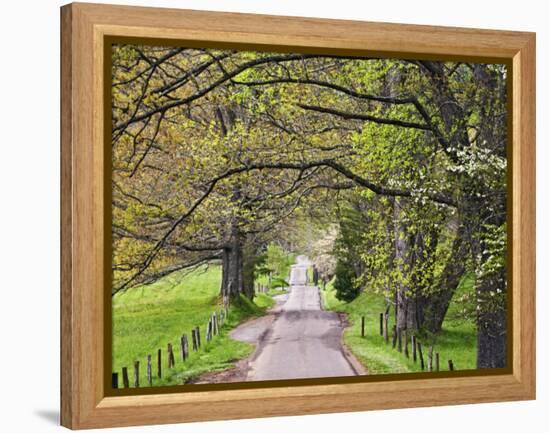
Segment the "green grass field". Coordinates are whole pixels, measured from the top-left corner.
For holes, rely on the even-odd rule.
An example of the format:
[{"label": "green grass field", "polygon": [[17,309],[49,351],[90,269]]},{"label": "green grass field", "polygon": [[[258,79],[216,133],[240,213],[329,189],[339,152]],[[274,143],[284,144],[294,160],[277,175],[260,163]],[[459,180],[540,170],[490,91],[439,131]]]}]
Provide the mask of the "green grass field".
[{"label": "green grass field", "polygon": [[[252,345],[230,339],[227,333],[238,324],[251,317],[263,315],[274,303],[272,296],[286,292],[280,289],[272,289],[266,294],[257,294],[253,303],[243,297],[230,307],[229,316],[220,332],[209,344],[205,342],[206,325],[213,312],[220,310],[219,288],[221,279],[221,267],[212,266],[200,268],[190,273],[175,273],[153,284],[131,289],[113,297],[113,372],[119,372],[119,386],[122,386],[121,369],[127,367],[132,385],[134,360],[140,361],[140,386],[146,386],[146,355],[152,355],[153,386],[183,384],[207,372],[223,370],[231,366],[233,362],[250,354],[255,349]],[[344,342],[356,356],[367,368],[370,374],[411,372],[420,371],[420,365],[407,358],[396,350],[379,335],[379,314],[385,310],[383,296],[363,293],[350,304],[337,300],[333,286],[329,283],[325,291],[321,290],[324,308],[348,314],[349,325],[344,334]],[[447,359],[452,359],[456,369],[474,369],[476,358],[476,336],[474,323],[458,319],[454,313],[460,306],[451,304],[442,333],[434,344],[434,350],[440,353],[442,369],[447,369]],[[197,352],[193,352],[190,346],[190,358],[182,362],[179,350],[179,340],[182,334],[187,334],[191,346],[191,329],[200,326],[202,348]],[[175,368],[167,369],[167,346],[169,342],[174,346]],[[157,378],[156,357],[158,348],[162,351],[162,379]],[[361,316],[366,316],[366,338],[360,336]],[[469,289],[470,281],[466,280],[458,294]],[[423,342],[425,360],[427,361],[428,342]],[[391,329],[394,323],[391,314],[389,325]]]},{"label": "green grass field", "polygon": [[[270,295],[258,293],[253,303],[244,298],[230,306],[228,317],[219,335],[215,336],[211,342],[206,344],[205,339],[206,325],[213,312],[220,310],[219,290],[221,278],[221,267],[209,265],[186,274],[180,272],[172,274],[153,284],[130,289],[126,292],[118,294],[113,298],[113,372],[119,372],[119,386],[122,386],[121,369],[127,366],[132,385],[134,360],[140,361],[140,386],[147,386],[146,377],[146,356],[151,353],[153,362],[153,386],[182,384],[206,372],[222,370],[231,366],[232,362],[251,353],[253,349],[252,345],[230,339],[227,334],[235,326],[250,317],[262,315],[274,302]],[[179,351],[179,342],[182,334],[187,334],[190,347],[190,358],[183,363]],[[196,326],[200,326],[202,348],[197,352],[191,351],[191,330]],[[167,346],[169,342],[174,346],[175,368],[167,369]],[[158,349],[162,349],[162,380],[157,377],[156,358]]]},{"label": "green grass field", "polygon": [[[391,333],[388,345],[380,334],[379,316],[385,309],[384,300],[382,296],[369,293],[364,293],[348,304],[335,298],[336,292],[330,282],[325,291],[321,291],[324,307],[329,310],[347,313],[349,325],[344,334],[344,342],[353,353],[368,370],[370,374],[414,372],[421,371],[420,362],[414,363],[412,359],[412,349],[410,359],[392,348]],[[452,360],[456,370],[476,369],[476,334],[475,325],[469,321],[453,318],[452,311],[458,306],[451,304],[441,333],[433,344],[434,352],[440,352],[440,370],[447,370],[448,360]],[[431,342],[419,340],[422,344],[424,359],[427,366],[428,347]],[[361,337],[361,316],[365,316],[365,338]],[[388,328],[391,330],[395,322],[392,310],[390,316]],[[463,287],[459,291],[468,289]]]}]

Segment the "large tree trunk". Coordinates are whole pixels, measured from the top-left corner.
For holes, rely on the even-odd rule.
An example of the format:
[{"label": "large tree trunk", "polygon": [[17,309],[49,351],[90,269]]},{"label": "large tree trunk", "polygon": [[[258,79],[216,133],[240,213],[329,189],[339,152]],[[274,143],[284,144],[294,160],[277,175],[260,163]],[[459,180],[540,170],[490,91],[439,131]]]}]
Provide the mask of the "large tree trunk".
[{"label": "large tree trunk", "polygon": [[397,281],[397,288],[395,296],[397,308],[396,315],[397,328],[403,329],[417,330],[424,327],[427,319],[431,316],[428,309],[432,300],[430,289],[432,288],[433,282],[436,249],[439,237],[439,230],[434,227],[429,229],[425,228],[416,229],[414,233],[409,233],[406,228],[401,217],[400,203],[398,202],[394,212],[395,242],[395,263],[402,277]]},{"label": "large tree trunk", "polygon": [[244,263],[242,237],[238,229],[234,228],[231,234],[231,239],[227,246],[223,249],[222,262],[222,274],[221,293],[224,298],[228,298],[232,300],[238,298],[241,293],[244,293],[244,277],[243,273]]},{"label": "large tree trunk", "polygon": [[[239,227],[239,218],[231,222],[230,240],[227,245],[223,250],[222,261],[222,272],[221,293],[223,297],[232,300],[236,299],[242,294],[249,295],[250,289],[254,294],[253,285],[254,281],[250,282],[250,275],[245,270],[245,260],[246,260],[244,248],[246,235],[242,233]],[[219,106],[216,111],[217,119],[220,125],[220,131],[222,138],[227,136],[228,132],[232,129],[235,123],[236,116],[235,107],[228,105],[226,106]],[[232,202],[238,206],[241,200],[241,188],[239,184],[235,184],[233,188]]]},{"label": "large tree trunk", "polygon": [[466,261],[469,253],[468,244],[465,238],[466,229],[461,225],[458,230],[452,245],[451,252],[437,284],[436,291],[427,301],[425,313],[424,327],[429,331],[436,334],[442,331],[442,325],[449,307],[452,298],[466,270]]},{"label": "large tree trunk", "polygon": [[[477,368],[503,368],[507,366],[507,283],[506,264],[489,269],[485,268],[477,282],[476,287],[479,305],[477,320]],[[505,158],[507,154],[506,137],[507,126],[505,116],[494,117],[494,112],[504,105],[507,97],[506,86],[500,86],[501,93],[493,92],[483,92],[481,96],[483,127],[480,132],[480,139],[489,144],[495,154]],[[489,227],[502,227],[506,222],[506,182],[503,178],[501,185],[487,194],[491,201],[486,199],[481,203],[477,203],[480,221],[479,226],[480,234],[478,247],[475,257],[480,257],[481,262],[486,264],[489,259],[491,247],[487,241],[491,236],[489,232]],[[495,76],[488,70],[486,65],[476,64],[474,68],[474,75],[481,88],[495,88]],[[506,246],[502,252],[506,256]]]},{"label": "large tree trunk", "polygon": [[231,235],[231,239],[227,246],[223,249],[222,262],[222,275],[221,292],[222,296],[231,299],[237,298],[242,294],[252,300],[254,296],[254,260],[256,252],[254,247],[250,244],[246,242],[246,235],[234,228]]},{"label": "large tree trunk", "polygon": [[409,271],[411,268],[412,252],[411,254],[412,244],[411,236],[407,232],[405,224],[403,223],[402,208],[405,200],[396,198],[394,201],[394,220],[395,242],[395,262],[401,276],[396,282],[396,325],[399,330],[403,330],[410,329],[415,330],[419,328],[418,319],[416,298],[413,287],[411,287],[409,277]]},{"label": "large tree trunk", "polygon": [[222,270],[222,274],[221,293],[224,298],[234,299],[238,297],[242,291],[243,276],[242,273],[242,251],[238,248],[227,247],[223,249]]},{"label": "large tree trunk", "polygon": [[[477,322],[478,331],[477,340],[477,368],[506,368],[507,360],[507,316],[505,308],[497,308],[493,310],[481,309],[478,315]],[[500,271],[480,282],[477,289],[478,295],[482,299],[498,289],[504,290],[506,283],[506,276],[505,267],[502,267]]]},{"label": "large tree trunk", "polygon": [[250,242],[242,241],[244,242],[243,255],[243,285],[242,292],[245,296],[251,300],[254,298],[255,292],[254,287],[255,262],[256,256],[258,252],[256,246]]},{"label": "large tree trunk", "polygon": [[418,304],[415,296],[409,296],[406,292],[406,288],[402,287],[397,293],[397,328],[401,330],[416,330],[419,328],[418,317],[418,309],[422,306]]},{"label": "large tree trunk", "polygon": [[[484,268],[481,276],[476,283],[476,293],[478,301],[477,328],[477,368],[503,368],[507,365],[507,304],[506,300],[507,288],[506,264],[500,266],[494,266],[491,270]],[[478,268],[489,259],[491,247],[490,242],[489,223],[494,227],[501,227],[505,222],[503,209],[501,212],[493,213],[482,212],[480,216],[485,223],[480,225],[480,236],[478,242],[474,242],[474,252],[479,261]]]}]

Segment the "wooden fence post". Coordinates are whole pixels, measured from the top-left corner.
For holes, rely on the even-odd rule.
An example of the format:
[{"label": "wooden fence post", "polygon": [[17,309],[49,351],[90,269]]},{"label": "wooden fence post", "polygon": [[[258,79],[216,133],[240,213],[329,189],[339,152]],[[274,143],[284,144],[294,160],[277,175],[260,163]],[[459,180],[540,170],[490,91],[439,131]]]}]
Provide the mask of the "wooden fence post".
[{"label": "wooden fence post", "polygon": [[149,353],[146,358],[147,360],[146,372],[147,382],[149,386],[152,386],[152,373],[151,356]]},{"label": "wooden fence post", "polygon": [[161,371],[162,373],[161,362],[161,349],[158,349],[157,360],[157,365],[158,377],[161,378],[162,376]]},{"label": "wooden fence post", "polygon": [[211,319],[212,323],[212,340],[213,336],[217,335],[216,330],[216,319],[214,314],[213,314]]},{"label": "wooden fence post", "polygon": [[397,338],[397,329],[395,324],[392,328],[392,348],[394,349],[396,348]]},{"label": "wooden fence post", "polygon": [[124,388],[129,388],[129,383],[128,372],[127,367],[122,367],[122,371],[123,383]]},{"label": "wooden fence post", "polygon": [[421,370],[423,371],[425,368],[424,360],[423,356],[421,343],[418,341],[417,340],[418,352],[418,353],[420,361]]},{"label": "wooden fence post", "polygon": [[134,361],[134,387],[138,388],[139,386],[139,361]]},{"label": "wooden fence post", "polygon": [[114,389],[118,389],[118,374],[117,372],[113,372],[112,375],[112,388]]},{"label": "wooden fence post", "polygon": [[454,371],[454,365],[452,361],[453,360],[448,360],[448,364],[449,368],[450,371]]},{"label": "wooden fence post", "polygon": [[413,359],[414,362],[417,362],[417,353],[416,340],[416,336],[412,335],[411,338],[412,351]]},{"label": "wooden fence post", "polygon": [[213,336],[216,335],[215,326],[215,319],[213,314],[210,319],[211,325],[211,336],[210,340],[212,340]]},{"label": "wooden fence post", "polygon": [[407,334],[407,332],[405,332],[404,341],[405,341],[404,352],[405,355],[408,359],[409,357],[409,353],[408,346],[409,342]]},{"label": "wooden fence post", "polygon": [[196,330],[196,335],[197,345],[197,349],[200,349],[201,345],[200,333],[200,329],[197,325]]},{"label": "wooden fence post", "polygon": [[365,316],[362,316],[361,319],[361,337],[365,338]]},{"label": "wooden fence post", "polygon": [[183,355],[183,360],[185,360],[189,358],[189,352],[188,343],[188,339],[186,334],[183,334],[181,338],[182,338],[183,348],[183,352],[182,357]]},{"label": "wooden fence post", "polygon": [[216,322],[215,315],[213,314],[211,319],[212,325],[212,333],[211,340],[215,334],[216,336]]},{"label": "wooden fence post", "polygon": [[169,342],[167,348],[168,364],[168,368],[173,368],[175,364],[174,354],[173,353],[172,344],[170,343]]},{"label": "wooden fence post", "polygon": [[180,349],[180,355],[182,362],[186,360],[185,350],[184,343],[184,337],[183,333],[180,337],[179,341]]},{"label": "wooden fence post", "polygon": [[399,327],[397,330],[397,351],[401,353],[403,349],[402,348],[402,337],[401,330]]},{"label": "wooden fence post", "polygon": [[384,317],[384,313],[380,313],[379,319],[380,323],[380,336],[383,336],[383,325]]},{"label": "wooden fence post", "polygon": [[187,337],[184,333],[180,338],[180,350],[181,360],[184,361],[187,359],[187,350],[186,352],[185,347],[187,344]]},{"label": "wooden fence post", "polygon": [[197,351],[198,349],[196,335],[196,330],[194,329],[193,328],[191,332],[192,340],[192,349],[193,351]]},{"label": "wooden fence post", "polygon": [[175,365],[175,357],[173,352],[173,348],[171,344],[170,345],[170,354],[171,364],[173,368]]},{"label": "wooden fence post", "polygon": [[438,352],[436,352],[435,357],[435,371],[438,372],[440,371],[440,357]]},{"label": "wooden fence post", "polygon": [[428,357],[428,369],[431,373],[433,370],[433,346],[429,346]]},{"label": "wooden fence post", "polygon": [[385,343],[387,344],[389,341],[388,325],[389,315],[388,313],[384,313],[384,322],[383,331]]}]

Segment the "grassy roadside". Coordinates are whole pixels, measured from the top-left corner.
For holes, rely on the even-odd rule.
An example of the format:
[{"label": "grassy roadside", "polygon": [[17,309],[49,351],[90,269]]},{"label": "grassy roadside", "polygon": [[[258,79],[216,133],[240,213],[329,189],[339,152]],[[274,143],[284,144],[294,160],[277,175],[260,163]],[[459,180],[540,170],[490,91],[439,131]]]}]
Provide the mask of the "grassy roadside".
[{"label": "grassy roadside", "polygon": [[[241,322],[251,317],[263,315],[274,303],[270,294],[258,294],[252,303],[246,297],[231,305],[228,317],[219,335],[214,337],[210,344],[205,344],[205,330],[207,321],[213,312],[220,309],[219,289],[221,278],[221,267],[212,266],[200,268],[188,274],[176,273],[164,278],[153,284],[129,290],[125,293],[117,294],[113,299],[113,371],[119,372],[119,383],[122,383],[120,372],[123,366],[127,367],[132,382],[134,361],[140,361],[140,386],[146,385],[146,356],[151,353],[153,361],[153,386],[181,384],[206,372],[223,370],[231,366],[232,362],[251,353],[253,349],[252,345],[230,339],[227,333]],[[179,354],[179,339],[184,332],[191,342],[191,330],[196,326],[200,327],[202,348],[197,352],[190,351],[190,358],[183,363]],[[169,342],[174,346],[175,368],[167,369],[167,346]],[[156,376],[156,355],[159,348],[162,352],[162,380]]]},{"label": "grassy roadside", "polygon": [[274,296],[290,293],[288,289],[277,288],[273,288],[275,289],[271,289],[266,293],[270,299],[274,302],[272,298]]},{"label": "grassy roadside", "polygon": [[[324,308],[329,310],[346,313],[349,321],[349,326],[344,333],[344,342],[351,351],[368,370],[370,374],[396,373],[413,372],[421,371],[419,362],[415,363],[396,350],[392,348],[391,339],[387,345],[379,333],[379,314],[385,310],[383,297],[379,295],[363,293],[349,304],[336,299],[336,292],[330,282],[325,291],[321,290]],[[476,332],[474,324],[470,322],[453,318],[451,312],[456,306],[451,304],[450,312],[443,326],[443,331],[434,344],[434,352],[440,352],[440,362],[442,370],[447,369],[447,360],[452,359],[456,369],[476,369]],[[365,337],[361,338],[361,316],[365,316]],[[427,344],[423,341],[423,350],[425,362],[427,363]],[[394,325],[394,317],[390,314],[389,329]]]}]

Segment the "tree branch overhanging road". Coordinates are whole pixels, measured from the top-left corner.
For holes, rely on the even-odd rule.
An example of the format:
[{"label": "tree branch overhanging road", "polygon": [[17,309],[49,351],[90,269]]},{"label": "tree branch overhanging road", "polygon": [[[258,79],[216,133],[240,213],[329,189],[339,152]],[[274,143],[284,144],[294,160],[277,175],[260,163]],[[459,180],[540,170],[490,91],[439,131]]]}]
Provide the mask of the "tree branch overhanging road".
[{"label": "tree branch overhanging road", "polygon": [[[397,269],[401,276],[391,289],[405,310],[423,311],[418,322],[406,323],[407,327],[429,326],[436,333],[442,320],[422,322],[425,315],[442,317],[465,272],[477,274],[476,295],[483,308],[475,315],[483,340],[493,343],[500,366],[506,342],[499,336],[506,327],[503,305],[486,308],[496,289],[505,294],[505,268],[497,258],[505,254],[506,192],[506,118],[506,69],[501,65],[486,65],[457,62],[414,61],[288,53],[261,53],[226,50],[119,45],[113,49],[113,258],[114,294],[188,266],[219,259],[224,269],[221,288],[223,296],[254,296],[243,270],[269,241],[282,239],[285,227],[305,218],[341,224],[343,208],[360,208],[364,218],[376,219],[356,241],[363,241],[353,267],[375,275],[389,275]],[[375,260],[362,260],[360,251],[370,251]],[[481,357],[480,366],[491,364],[494,360]]]}]

